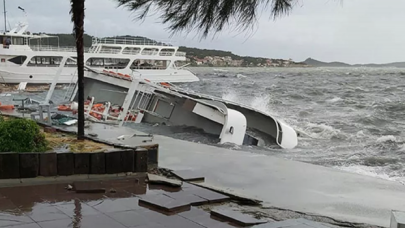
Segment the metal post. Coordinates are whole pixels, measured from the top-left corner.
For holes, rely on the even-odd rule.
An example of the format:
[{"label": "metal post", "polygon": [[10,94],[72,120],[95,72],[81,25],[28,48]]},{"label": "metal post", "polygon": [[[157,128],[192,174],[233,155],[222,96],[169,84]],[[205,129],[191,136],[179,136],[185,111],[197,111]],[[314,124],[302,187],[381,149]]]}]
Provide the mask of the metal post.
[{"label": "metal post", "polygon": [[39,114],[40,120],[42,123],[44,119],[43,116],[43,108],[40,104],[39,106]]},{"label": "metal post", "polygon": [[68,56],[67,58],[65,55],[62,60],[54,78],[54,79],[48,92],[44,103],[47,104],[49,104],[49,102],[52,96],[57,83],[60,75],[67,61]]},{"label": "metal post", "polygon": [[52,123],[50,110],[50,106],[48,105],[46,105],[48,118],[48,124],[51,124]]},{"label": "metal post", "polygon": [[4,33],[8,32],[7,31],[7,17],[6,6],[6,2],[7,1],[3,0],[4,8]]},{"label": "metal post", "polygon": [[131,85],[129,89],[126,97],[123,103],[122,108],[123,109],[118,118],[119,122],[120,120],[119,126],[122,126],[124,122],[124,120],[127,114],[129,107],[137,89],[139,85],[139,81],[134,79],[131,83]]}]

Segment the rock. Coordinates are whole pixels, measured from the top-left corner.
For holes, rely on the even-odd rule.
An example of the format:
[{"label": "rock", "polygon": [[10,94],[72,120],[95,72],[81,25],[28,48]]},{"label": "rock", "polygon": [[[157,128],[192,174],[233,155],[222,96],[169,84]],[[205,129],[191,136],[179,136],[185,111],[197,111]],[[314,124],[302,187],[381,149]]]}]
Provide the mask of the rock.
[{"label": "rock", "polygon": [[105,193],[105,189],[101,182],[95,182],[81,181],[77,181],[79,182],[74,182],[73,184],[75,188],[76,193]]},{"label": "rock", "polygon": [[44,130],[44,132],[49,133],[56,133],[56,129],[54,128],[49,127],[45,127]]},{"label": "rock", "polygon": [[98,134],[92,133],[87,134],[92,137],[98,137]]},{"label": "rock", "polygon": [[181,187],[182,185],[182,181],[171,179],[169,179],[165,177],[152,174],[149,174],[148,172],[148,177],[149,183],[154,184],[159,184],[174,187]]},{"label": "rock", "polygon": [[112,188],[111,190],[110,188],[110,193],[116,193],[116,190]]},{"label": "rock", "polygon": [[69,191],[73,189],[72,185],[68,185],[66,188],[68,191],[69,189]]}]

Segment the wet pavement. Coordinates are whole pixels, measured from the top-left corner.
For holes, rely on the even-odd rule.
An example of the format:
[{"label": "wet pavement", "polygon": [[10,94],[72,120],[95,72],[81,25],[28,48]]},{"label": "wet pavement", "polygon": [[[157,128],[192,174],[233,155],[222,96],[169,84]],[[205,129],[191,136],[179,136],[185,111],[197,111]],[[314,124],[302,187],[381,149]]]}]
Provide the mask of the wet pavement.
[{"label": "wet pavement", "polygon": [[[265,207],[276,207],[300,212],[317,214],[345,221],[377,225],[387,227],[389,226],[391,210],[405,210],[405,186],[398,183],[315,165],[282,159],[271,156],[233,150],[179,140],[163,136],[155,135],[150,143],[159,143],[159,166],[175,170],[191,170],[199,176],[205,177],[205,184],[232,193],[262,200]],[[144,143],[145,137],[141,136],[129,137],[134,134],[141,135],[147,134],[125,127],[120,128],[101,124],[93,124],[90,128],[86,129],[86,133],[96,133],[100,139],[131,146],[137,146]],[[118,137],[123,135],[127,135],[122,140]],[[287,153],[287,151],[280,151],[280,153]],[[73,131],[76,127],[70,127]]]},{"label": "wet pavement", "polygon": [[[186,183],[180,188],[173,188],[157,185],[148,185],[143,177],[105,181],[100,183],[107,191],[103,193],[77,193],[73,190],[65,190],[66,184],[54,184],[18,187],[0,188],[0,227],[27,228],[43,228],[68,227],[81,228],[94,227],[101,228],[105,227],[124,228],[134,227],[141,228],[151,227],[160,228],[175,228],[179,227],[198,228],[211,227],[215,228],[238,227],[212,216],[207,212],[192,205],[198,204],[210,204],[220,196],[225,200],[229,198],[220,194]],[[168,215],[161,207],[172,207]],[[142,205],[142,201],[152,202],[149,207]],[[113,187],[115,191],[110,191]]]}]

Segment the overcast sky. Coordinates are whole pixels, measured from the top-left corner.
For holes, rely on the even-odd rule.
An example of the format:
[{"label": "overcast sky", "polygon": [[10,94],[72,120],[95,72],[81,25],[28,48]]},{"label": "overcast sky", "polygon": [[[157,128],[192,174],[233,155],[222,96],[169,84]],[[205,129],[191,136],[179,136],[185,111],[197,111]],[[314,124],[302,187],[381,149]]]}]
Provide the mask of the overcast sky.
[{"label": "overcast sky", "polygon": [[[244,55],[274,58],[291,58],[296,61],[302,61],[309,57],[325,61],[342,61],[350,63],[382,63],[398,61],[405,61],[405,0],[300,0],[290,15],[273,21],[266,12],[263,13],[253,32],[246,32],[239,34],[231,30],[223,31],[214,38],[210,37],[202,41],[194,34],[183,34],[170,38],[170,34],[156,18],[152,16],[142,23],[133,20],[135,16],[123,8],[118,8],[114,0],[86,0],[86,14],[85,29],[88,34],[99,36],[124,35],[137,35],[159,40],[174,40],[173,44],[201,48],[227,50],[239,55]],[[19,5],[27,10],[31,32],[63,33],[70,33],[72,29],[69,12],[70,8],[69,0],[7,0],[7,7],[9,23],[12,27],[20,20],[24,19],[22,12],[17,9]],[[2,22],[1,31],[5,27]]]}]

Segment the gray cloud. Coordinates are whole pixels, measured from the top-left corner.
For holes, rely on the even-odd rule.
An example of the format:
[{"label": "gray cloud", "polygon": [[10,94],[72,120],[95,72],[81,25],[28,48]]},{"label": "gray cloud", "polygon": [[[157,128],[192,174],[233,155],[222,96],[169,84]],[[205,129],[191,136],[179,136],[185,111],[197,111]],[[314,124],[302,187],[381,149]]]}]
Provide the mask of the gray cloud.
[{"label": "gray cloud", "polygon": [[[178,40],[173,44],[226,50],[242,55],[258,56],[276,58],[291,58],[297,61],[310,57],[327,61],[345,61],[351,63],[366,63],[371,62],[380,63],[398,61],[405,61],[405,33],[403,25],[405,18],[403,11],[405,7],[405,1],[399,0],[382,1],[378,0],[315,0],[299,1],[291,14],[273,21],[265,11],[253,30],[239,34],[229,29],[218,34],[213,39],[209,38],[201,41],[195,33],[185,34],[179,34],[171,38],[166,26],[158,23],[157,16],[152,16],[143,22],[133,21],[135,15],[121,8],[117,8],[114,0],[86,0],[86,21],[85,28],[87,33],[98,36],[117,35],[138,35],[160,40]],[[7,9],[11,26],[24,19],[22,12],[17,9],[19,5],[27,10],[31,31],[55,33],[70,33],[72,29],[69,12],[70,8],[69,0],[7,0]]]}]

